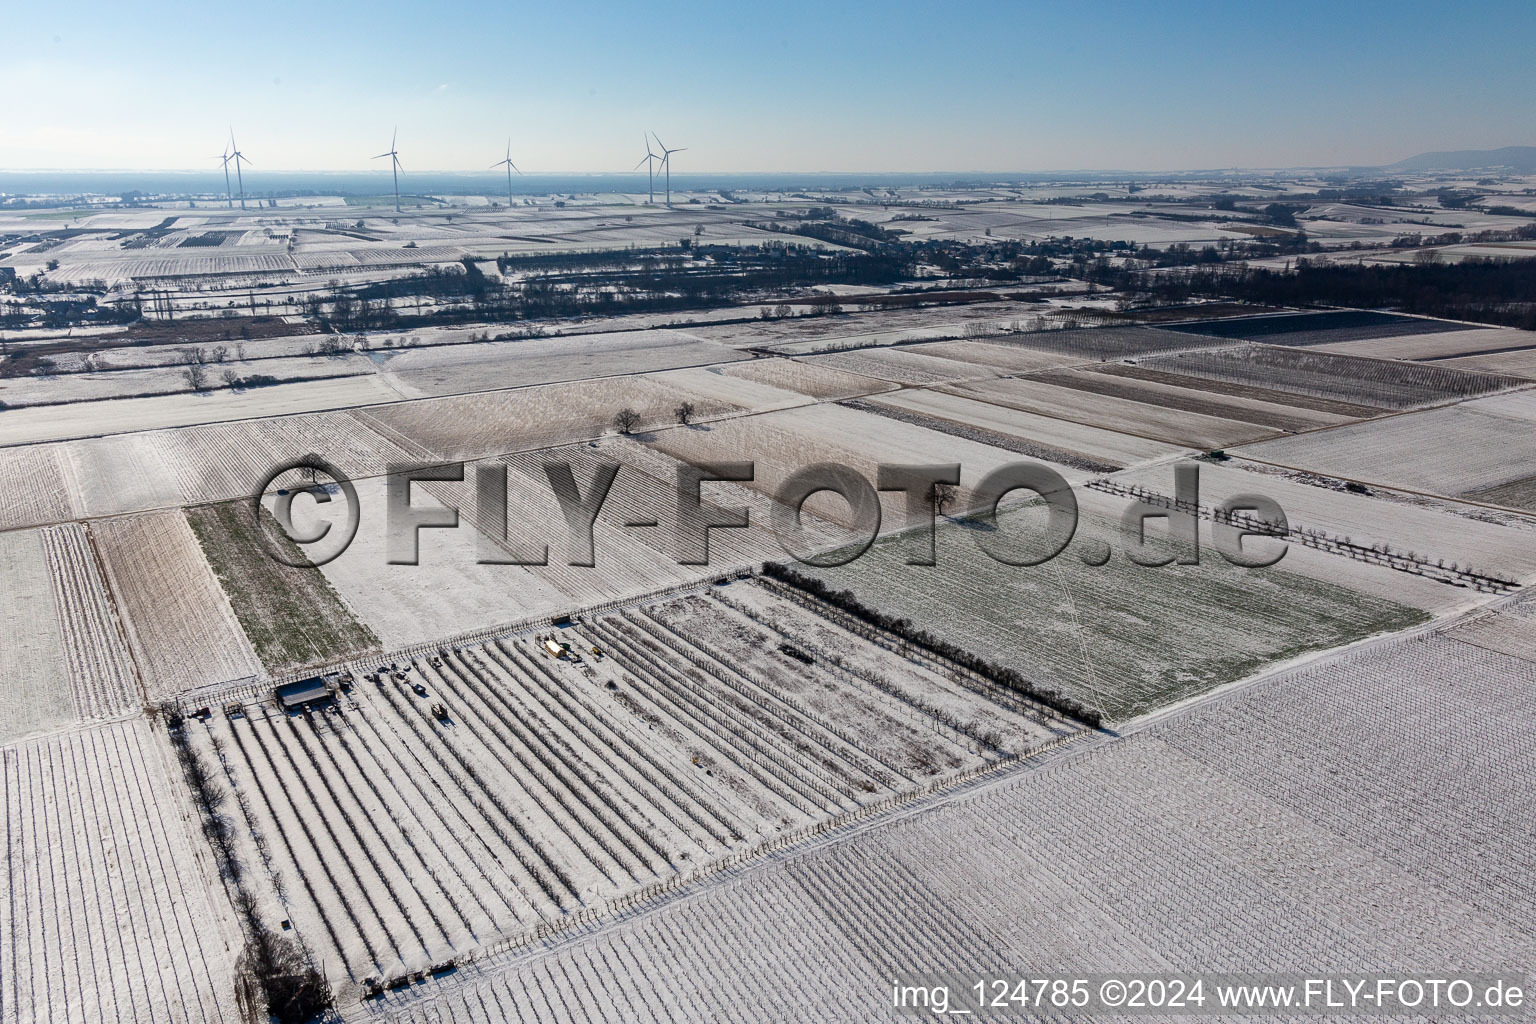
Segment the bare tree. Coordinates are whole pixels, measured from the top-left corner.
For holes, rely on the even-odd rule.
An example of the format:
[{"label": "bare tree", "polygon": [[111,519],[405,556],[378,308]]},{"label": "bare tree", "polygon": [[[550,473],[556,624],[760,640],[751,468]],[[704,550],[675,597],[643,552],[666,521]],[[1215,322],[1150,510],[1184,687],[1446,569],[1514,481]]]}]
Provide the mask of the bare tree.
[{"label": "bare tree", "polygon": [[183,375],[190,390],[201,392],[206,389],[207,383],[206,371],[200,362],[194,362],[184,366]]},{"label": "bare tree", "polygon": [[616,414],[614,420],[615,425],[621,434],[630,434],[635,426],[639,421],[639,414],[631,408],[625,407]]},{"label": "bare tree", "polygon": [[689,401],[683,401],[675,408],[675,414],[678,422],[683,425],[688,425],[691,421],[695,412],[695,407],[693,403]]},{"label": "bare tree", "polygon": [[318,468],[323,460],[319,453],[309,452],[299,461],[298,472],[311,484],[315,484]]},{"label": "bare tree", "polygon": [[951,484],[936,481],[932,487],[931,497],[936,513],[941,516],[945,514],[945,508],[955,502],[957,495],[957,489]]},{"label": "bare tree", "polygon": [[227,369],[222,372],[221,377],[225,385],[232,389],[237,388],[240,383],[240,377],[233,369]]}]

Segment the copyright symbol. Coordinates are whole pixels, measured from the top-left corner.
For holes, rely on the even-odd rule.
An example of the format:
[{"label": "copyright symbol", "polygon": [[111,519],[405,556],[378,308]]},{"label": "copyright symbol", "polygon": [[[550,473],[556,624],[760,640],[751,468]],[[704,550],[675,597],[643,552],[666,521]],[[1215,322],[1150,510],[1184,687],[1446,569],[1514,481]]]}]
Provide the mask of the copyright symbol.
[{"label": "copyright symbol", "polygon": [[[346,550],[356,535],[360,518],[360,504],[353,484],[341,471],[319,456],[308,455],[277,466],[258,486],[250,498],[258,538],[267,554],[283,565],[299,568],[317,568],[333,560]],[[318,480],[322,475],[330,478],[341,491],[347,507],[347,518],[340,542],[333,551],[317,559],[310,557],[296,546],[316,544],[329,535],[334,523],[320,522],[313,531],[301,532],[292,521],[292,502],[298,494],[309,494],[318,505],[331,502],[331,488]],[[263,499],[271,485],[285,474],[298,471],[308,481],[299,487],[290,486],[278,490],[271,513],[283,535],[280,539],[272,536],[262,524]]]},{"label": "copyright symbol", "polygon": [[1099,994],[1101,1003],[1106,1007],[1117,1007],[1123,1004],[1127,996],[1126,987],[1122,981],[1111,979],[1101,983]]}]

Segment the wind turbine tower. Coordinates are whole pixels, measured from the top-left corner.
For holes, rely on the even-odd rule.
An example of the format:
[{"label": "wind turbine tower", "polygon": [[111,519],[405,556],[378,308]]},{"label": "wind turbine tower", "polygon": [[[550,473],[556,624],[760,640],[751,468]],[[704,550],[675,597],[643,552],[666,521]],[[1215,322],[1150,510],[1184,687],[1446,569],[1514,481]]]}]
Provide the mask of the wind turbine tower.
[{"label": "wind turbine tower", "polygon": [[509,137],[505,159],[492,165],[491,170],[506,165],[507,171],[508,205],[509,209],[513,204],[512,179],[512,172],[515,171],[522,176],[522,172],[516,168],[510,157],[510,145],[511,139]]},{"label": "wind turbine tower", "polygon": [[646,156],[636,163],[634,170],[638,170],[641,164],[647,164],[649,181],[648,188],[648,205],[654,205],[654,162],[659,158],[651,150],[649,134],[644,137]]},{"label": "wind turbine tower", "polygon": [[398,172],[401,166],[398,156],[396,144],[398,132],[397,127],[392,137],[390,150],[377,155],[372,159],[391,158],[394,183],[395,209],[397,214],[401,212],[398,185]]},{"label": "wind turbine tower", "polygon": [[221,157],[215,158],[220,160],[222,164],[226,180],[227,206],[233,208],[233,192],[228,169],[231,158],[228,144],[226,144],[225,150]]},{"label": "wind turbine tower", "polygon": [[238,148],[231,126],[230,135],[229,155],[226,159],[234,161],[240,193],[240,205],[242,210],[246,209],[246,198],[243,186],[243,175],[241,169],[242,162],[249,164],[250,162]]},{"label": "wind turbine tower", "polygon": [[662,152],[661,159],[666,178],[666,206],[670,209],[670,156],[676,152],[686,151],[686,148],[668,149],[660,139],[652,132],[654,138]]}]

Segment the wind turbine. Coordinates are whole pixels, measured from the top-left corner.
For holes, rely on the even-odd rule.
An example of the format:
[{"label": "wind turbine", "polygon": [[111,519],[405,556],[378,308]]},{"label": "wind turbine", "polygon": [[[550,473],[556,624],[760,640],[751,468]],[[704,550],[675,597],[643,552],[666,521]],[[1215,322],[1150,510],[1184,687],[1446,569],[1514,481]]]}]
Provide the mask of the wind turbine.
[{"label": "wind turbine", "polygon": [[510,144],[511,140],[509,136],[506,158],[504,160],[491,165],[491,169],[505,165],[507,169],[508,204],[510,208],[513,204],[512,181],[512,172],[515,171],[521,176],[522,172],[516,168],[510,157]]},{"label": "wind turbine", "polygon": [[221,157],[215,158],[221,161],[226,179],[227,204],[231,209],[233,206],[233,191],[231,186],[228,168],[231,158],[228,144],[226,144],[225,150]]},{"label": "wind turbine", "polygon": [[652,132],[654,138],[662,152],[661,158],[663,167],[666,173],[666,205],[670,209],[670,155],[676,152],[686,151],[686,148],[668,149],[660,139]]},{"label": "wind turbine", "polygon": [[654,161],[659,158],[651,151],[650,138],[647,134],[644,138],[646,152],[646,156],[635,165],[635,171],[642,164],[646,164],[648,168],[649,184],[648,189],[649,193],[648,204],[654,205]]},{"label": "wind turbine", "polygon": [[398,129],[396,128],[392,138],[390,150],[377,155],[372,159],[378,159],[386,157],[391,158],[394,183],[395,207],[397,214],[401,212],[399,199],[398,180],[398,172],[401,166],[396,147]]},{"label": "wind turbine", "polygon": [[238,183],[240,189],[242,210],[246,209],[243,182],[243,176],[241,172],[241,162],[250,163],[238,149],[231,126],[230,135],[229,156],[226,158],[235,162]]}]

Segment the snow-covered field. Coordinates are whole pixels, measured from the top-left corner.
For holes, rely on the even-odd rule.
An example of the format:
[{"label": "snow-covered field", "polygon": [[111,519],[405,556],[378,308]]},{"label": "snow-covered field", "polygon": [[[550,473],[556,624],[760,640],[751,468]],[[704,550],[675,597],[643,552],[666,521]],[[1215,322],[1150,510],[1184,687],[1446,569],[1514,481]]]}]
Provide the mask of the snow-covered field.
[{"label": "snow-covered field", "polygon": [[125,620],[129,641],[141,670],[150,703],[173,696],[182,690],[256,676],[261,671],[259,663],[181,510],[169,510],[94,521],[89,530],[100,552],[116,602]]},{"label": "snow-covered field", "polygon": [[48,557],[59,624],[61,647],[73,692],[75,716],[82,720],[109,718],[139,711],[143,700],[140,677],[128,645],[117,604],[105,580],[100,558],[84,523],[69,523],[42,529],[42,542]]},{"label": "snow-covered field", "polygon": [[[834,462],[854,469],[870,481],[876,480],[878,464],[923,465],[961,463],[962,476],[955,503],[957,510],[968,508],[972,501],[971,489],[991,470],[1019,459],[1014,453],[973,440],[843,406],[826,404],[717,422],[708,430],[658,430],[650,444],[670,457],[693,463],[745,460],[754,463],[755,479],[747,486],[764,495],[773,496],[793,473],[817,463]],[[833,522],[848,523],[850,514],[848,504],[841,499],[818,493],[805,504],[805,508]],[[886,524],[898,529],[904,520],[902,514],[891,512]],[[901,503],[893,496],[889,508],[898,509]]]},{"label": "snow-covered field", "polygon": [[313,452],[350,477],[382,475],[389,464],[413,462],[410,451],[381,436],[349,411],[319,413],[204,425],[156,433],[155,443],[165,464],[171,467],[187,503],[247,497],[278,468]]},{"label": "snow-covered field", "polygon": [[1267,680],[1118,740],[1063,754],[1045,765],[758,863],[716,885],[694,887],[650,912],[553,946],[520,951],[461,974],[459,987],[395,992],[357,1017],[416,1022],[452,1021],[658,1019],[869,1021],[891,1017],[891,978],[943,970],[980,977],[1157,971],[1295,972],[1334,962],[1393,965],[1392,970],[1495,972],[1536,957],[1528,922],[1536,910],[1532,850],[1518,838],[1536,828],[1526,782],[1536,765],[1525,737],[1536,722],[1536,665],[1480,649],[1452,634],[1394,642]]},{"label": "snow-covered field", "polygon": [[[872,313],[849,287],[844,315],[761,318],[741,309],[568,322],[564,335],[472,344],[492,326],[441,328],[332,360],[302,357],[313,335],[251,340],[243,370],[364,371],[363,376],[196,397],[124,397],[0,413],[0,766],[8,857],[0,908],[0,1021],[233,1019],[233,966],[243,940],[166,737],[166,702],[185,703],[182,731],[213,773],[261,922],[305,941],[337,993],[343,1019],[757,1019],[749,998],[792,1018],[870,1019],[879,976],[941,960],[962,967],[1290,967],[1347,952],[1363,963],[1477,965],[1494,951],[1530,952],[1529,743],[1536,617],[1471,570],[1536,582],[1536,411],[1524,353],[1445,358],[1522,344],[1523,331],[1442,329],[1368,314],[1300,324],[1283,347],[1151,326],[1014,331],[1045,305],[1003,302]],[[702,225],[704,242],[732,236],[750,211],[700,202],[669,212],[610,195],[508,211],[468,202],[340,223],[291,226],[298,256],[319,266],[659,243]],[[793,471],[831,460],[875,479],[876,464],[962,464],[961,485],[941,517],[937,566],[908,565],[903,496],[883,495],[883,539],[854,564],[813,574],[979,661],[958,662],[754,569],[786,554],[771,529],[772,495]],[[1128,483],[1169,494],[1174,462],[1216,447],[1235,457],[1201,464],[1204,504],[1251,492],[1276,497],[1294,526],[1400,557],[1361,558],[1296,535],[1276,569],[1235,570],[1208,547],[1200,565],[1133,566],[1117,527]],[[323,570],[275,571],[225,501],[244,498],[277,465],[313,451],[355,479],[362,508],[358,539]],[[1134,199],[1074,207],[1018,201],[1002,189],[993,201],[906,220],[842,194],[828,204],[926,237],[1019,236],[1100,225],[1194,237],[1215,227],[1157,220]],[[1008,567],[980,553],[977,539],[1033,537],[1041,516],[1016,493],[993,526],[964,519],[989,469],[1044,460],[1078,485],[1080,529],[1065,554],[1042,567]],[[460,528],[420,532],[420,565],[388,565],[383,474],[392,462],[489,460],[508,471],[506,536],[466,481],[417,484],[412,503],[460,507]],[[200,210],[114,265],[153,270],[282,248],[262,219]],[[750,527],[711,531],[709,566],[680,565],[674,486],[687,464],[753,460],[754,481],[706,485],[707,503],[750,509]],[[175,381],[161,345],[108,350],[115,373],[10,383],[29,399],[128,395]],[[621,470],[594,527],[596,566],[570,565],[564,518],[545,474],[549,461],[569,462],[582,493],[605,461]],[[288,716],[270,699],[274,681],[343,666],[352,673],[333,708]],[[101,239],[76,239],[13,264],[61,258],[60,281],[118,255]],[[806,504],[807,531],[820,545],[846,540],[847,505],[822,493]],[[1126,734],[1092,733],[1027,696],[1049,692],[1102,713]],[[485,564],[484,557],[548,545],[547,565]],[[1377,636],[1465,613],[1447,629],[1406,640]],[[1341,206],[1327,228],[1375,231]],[[233,232],[217,247],[179,243],[222,226]],[[550,657],[538,638],[553,634],[581,659]],[[783,950],[799,967],[793,983],[770,961]],[[1285,676],[1247,688],[1240,681],[1283,665]]]},{"label": "snow-covered field", "polygon": [[1314,349],[1242,342],[1221,347],[1142,358],[1140,365],[1155,370],[1244,386],[1253,386],[1333,401],[1397,410],[1479,396],[1528,384],[1522,379],[1457,369],[1437,363],[1421,363],[1343,355]]},{"label": "snow-covered field", "polygon": [[[580,620],[556,633],[582,660],[552,659],[532,635],[508,636],[394,660],[375,677],[366,662],[333,712],[286,716],[262,705],[185,724],[194,744],[240,794],[240,834],[260,836],[283,893],[266,896],[320,956],[338,993],[349,1002],[368,986],[456,958],[465,962],[580,921],[579,914],[610,913],[744,858],[762,844],[814,832],[1076,734],[1081,727],[1010,693],[986,694],[986,683],[950,664],[906,665],[893,638],[843,628],[755,583],[717,594],[700,594]],[[822,644],[813,656],[792,643]]]},{"label": "snow-covered field", "polygon": [[76,710],[64,654],[62,631],[55,608],[50,569],[40,530],[15,530],[0,533],[0,576],[5,582],[0,591],[0,621],[5,623],[6,639],[0,646],[0,740],[63,726],[75,720]]},{"label": "snow-covered field", "polygon": [[[570,600],[521,566],[480,564],[474,531],[465,523],[457,530],[424,530],[420,540],[419,565],[389,565],[385,515],[385,481],[380,477],[355,482],[362,512],[357,536],[343,554],[322,568],[327,580],[388,649],[565,611]],[[418,485],[412,504],[429,510],[440,503]],[[460,486],[455,503],[469,508],[470,484]]]},{"label": "snow-covered field", "polygon": [[1242,453],[1263,461],[1373,483],[1453,496],[1501,485],[1536,474],[1536,394],[1522,391],[1269,441],[1243,448]]},{"label": "snow-covered field", "polygon": [[1536,334],[1522,332],[1521,343],[1529,343],[1530,347],[1458,357],[1444,360],[1447,365],[1470,370],[1519,376],[1536,380]]},{"label": "snow-covered field", "polygon": [[1324,402],[1297,403],[1295,396],[1244,389],[1150,370],[1129,362],[1095,364],[1069,370],[1032,374],[1034,379],[1093,393],[1202,416],[1230,419],[1285,431],[1297,431],[1344,422],[1352,417]]},{"label": "snow-covered field", "polygon": [[926,385],[966,380],[986,379],[998,376],[991,367],[963,362],[934,354],[915,352],[905,346],[801,357],[808,364],[856,373],[879,380],[908,385]]},{"label": "snow-covered field", "polygon": [[1328,343],[1317,346],[1318,350],[1350,355],[1395,359],[1426,360],[1447,360],[1446,365],[1459,366],[1470,369],[1483,369],[1488,372],[1506,372],[1494,366],[1469,365],[1462,361],[1449,361],[1451,357],[1522,348],[1536,348],[1536,333],[1509,328],[1472,328],[1466,330],[1404,335]]},{"label": "snow-covered field", "polygon": [[862,374],[837,369],[823,362],[774,357],[720,367],[717,371],[723,375],[760,382],[778,388],[799,392],[821,401],[842,399],[895,389],[895,385],[870,378]]},{"label": "snow-covered field", "polygon": [[235,1022],[241,1019],[233,997],[233,969],[242,941],[223,891],[211,872],[201,829],[179,787],[164,738],[150,721],[142,719],[68,731],[0,747],[0,784],[3,788],[6,870],[0,893],[0,931],[4,970],[0,970],[0,1018],[8,1022]]},{"label": "snow-covered field", "polygon": [[67,442],[61,445],[74,490],[87,517],[180,506],[185,500],[179,481],[180,476],[166,459],[163,433],[153,431],[121,434]]},{"label": "snow-covered field", "polygon": [[1006,408],[1088,425],[1109,424],[1117,431],[1183,447],[1218,448],[1275,435],[1276,430],[1255,424],[1096,393],[1058,385],[1055,378],[1048,380],[1013,379],[948,385],[944,391],[970,399]]},{"label": "snow-covered field", "polygon": [[915,354],[937,356],[978,367],[992,367],[1001,375],[1032,372],[1075,364],[1083,360],[1071,355],[1027,348],[1020,344],[1013,344],[1006,338],[992,340],[974,340],[926,342],[904,346],[903,351]]},{"label": "snow-covered field", "polygon": [[[1270,569],[1235,569],[1211,551],[1195,565],[1140,566],[1124,553],[1116,522],[1127,502],[1102,502],[1085,491],[1079,495],[1080,520],[1072,548],[1042,565],[1013,567],[997,562],[977,545],[981,529],[963,522],[945,523],[939,531],[936,566],[907,566],[901,544],[880,541],[854,563],[813,573],[830,587],[851,590],[861,601],[1018,671],[1044,687],[1063,693],[1121,722],[1250,674],[1265,665],[1414,624],[1426,618],[1423,612],[1290,569],[1285,562]],[[1029,508],[1001,513],[997,529],[1005,537],[1033,538],[1043,527],[1043,514]],[[1097,543],[1109,547],[1109,561],[1095,566],[1084,553]]]},{"label": "snow-covered field", "polygon": [[639,414],[632,430],[643,431],[675,422],[675,410],[684,400],[694,400],[696,418],[702,420],[741,410],[731,402],[703,400],[697,393],[667,385],[663,379],[642,375],[617,381],[591,380],[422,400],[357,411],[353,415],[388,438],[449,459],[476,458],[546,447],[616,432],[615,415],[627,407]]},{"label": "snow-covered field", "polygon": [[[12,408],[173,394],[181,395],[186,404],[196,400],[180,367],[161,367],[141,370],[119,370],[101,373],[70,373],[21,381],[9,380],[0,385],[0,399]],[[210,386],[225,388],[222,376],[227,371],[243,378],[252,374],[262,374],[285,380],[323,379],[372,375],[376,367],[363,356],[317,359],[299,357],[228,362],[208,365],[205,369]]]},{"label": "snow-covered field", "polygon": [[[412,502],[427,508],[447,503],[461,508],[459,530],[421,532],[419,565],[388,565],[383,480],[358,480],[357,489],[364,511],[357,538],[341,556],[321,569],[344,600],[389,648],[554,616],[602,603],[635,599],[663,588],[690,584],[782,556],[783,550],[770,530],[770,499],[740,484],[710,484],[702,495],[707,503],[749,509],[750,528],[712,531],[708,566],[684,565],[675,540],[677,459],[632,439],[610,438],[594,446],[581,444],[506,457],[508,486],[505,533],[476,507],[474,467],[466,467],[466,483],[419,484]],[[617,463],[620,468],[594,525],[593,566],[573,566],[564,521],[544,470],[547,462],[568,462],[578,486],[585,491],[601,463]],[[484,561],[486,550],[503,559],[537,560],[547,545],[547,565],[496,564]],[[807,529],[818,538],[824,525],[808,515]]]},{"label": "snow-covered field", "polygon": [[588,334],[449,347],[416,348],[389,355],[381,365],[380,374],[404,397],[439,396],[691,366],[721,363],[746,358],[740,353],[719,343],[696,340],[681,332],[661,330],[610,334]]},{"label": "snow-covered field", "polygon": [[14,449],[0,449],[0,529],[9,529],[70,520],[75,514],[74,490],[67,485],[66,467],[60,451],[49,446],[31,446]]},{"label": "snow-covered field", "polygon": [[[1338,481],[1327,487],[1314,475],[1308,484],[1299,474],[1276,471],[1257,463],[1234,459],[1224,464],[1202,463],[1199,467],[1199,501],[1211,507],[1242,494],[1259,494],[1278,502],[1291,529],[1321,532],[1368,548],[1382,545],[1401,556],[1411,553],[1424,562],[1528,579],[1536,576],[1536,522],[1517,514],[1499,515],[1454,502],[1379,492],[1367,495],[1348,492]],[[1327,554],[1292,545],[1281,567],[1437,613],[1467,606],[1468,590],[1403,572],[1367,565],[1338,554]],[[1136,484],[1162,495],[1173,494],[1173,475],[1165,465],[1114,473],[1115,483]]]},{"label": "snow-covered field", "polygon": [[1042,414],[987,400],[985,396],[939,390],[930,391],[909,390],[888,396],[880,396],[873,400],[875,404],[999,433],[1117,466],[1124,466],[1177,453],[1179,446],[1074,420],[1063,415],[1065,411],[1055,406],[1048,406]]},{"label": "snow-covered field", "polygon": [[354,407],[397,401],[402,397],[376,375],[317,380],[236,391],[223,390],[191,396],[180,394],[44,407],[0,410],[0,445],[15,445],[48,440],[92,437],[161,428]]}]

